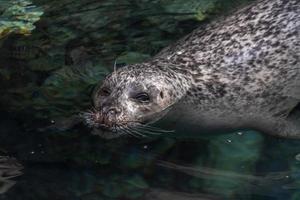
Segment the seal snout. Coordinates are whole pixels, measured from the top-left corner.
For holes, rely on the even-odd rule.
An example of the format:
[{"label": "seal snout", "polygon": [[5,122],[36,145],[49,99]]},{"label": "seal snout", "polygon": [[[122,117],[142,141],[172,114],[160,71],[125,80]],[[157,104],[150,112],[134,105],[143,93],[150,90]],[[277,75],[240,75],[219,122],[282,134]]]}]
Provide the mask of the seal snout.
[{"label": "seal snout", "polygon": [[114,117],[115,118],[118,114],[119,116],[120,111],[121,113],[120,109],[113,107],[114,108],[109,108],[107,112],[106,113],[107,116],[110,117]]},{"label": "seal snout", "polygon": [[121,110],[115,107],[109,107],[111,108],[106,108],[108,109],[103,108],[99,111],[94,114],[94,120],[100,127],[109,128],[113,127],[117,122],[117,119],[121,112]]}]

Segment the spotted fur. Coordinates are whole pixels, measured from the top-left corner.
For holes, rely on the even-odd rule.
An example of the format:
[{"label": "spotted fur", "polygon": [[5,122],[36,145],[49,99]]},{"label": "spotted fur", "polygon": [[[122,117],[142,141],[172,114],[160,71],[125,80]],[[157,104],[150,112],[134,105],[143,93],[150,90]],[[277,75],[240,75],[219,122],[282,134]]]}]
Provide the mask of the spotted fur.
[{"label": "spotted fur", "polygon": [[[224,19],[200,27],[174,44],[164,49],[150,61],[144,63],[126,66],[108,76],[104,83],[113,85],[115,92],[112,96],[113,100],[117,101],[125,107],[129,106],[128,101],[122,98],[124,91],[128,89],[128,85],[133,82],[143,84],[146,90],[153,85],[167,94],[164,103],[155,108],[149,107],[157,112],[175,104],[183,105],[184,109],[188,108],[197,114],[192,118],[199,118],[202,124],[233,126],[240,127],[246,126],[264,130],[275,135],[294,137],[300,137],[300,131],[294,122],[288,120],[287,116],[300,101],[300,67],[299,63],[300,51],[299,31],[300,27],[300,0],[261,0]],[[125,111],[122,118],[137,119],[136,114],[142,116],[143,112],[138,113]],[[96,103],[104,101],[95,94],[94,99]]]}]

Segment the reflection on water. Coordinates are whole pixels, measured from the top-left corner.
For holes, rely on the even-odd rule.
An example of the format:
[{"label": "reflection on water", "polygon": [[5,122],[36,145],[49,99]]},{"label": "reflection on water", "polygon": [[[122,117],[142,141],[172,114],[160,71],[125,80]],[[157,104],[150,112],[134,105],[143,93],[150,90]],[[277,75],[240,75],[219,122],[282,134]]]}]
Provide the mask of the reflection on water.
[{"label": "reflection on water", "polygon": [[[299,141],[285,140],[270,137],[264,138],[258,133],[251,131],[239,132],[206,138],[176,138],[176,136],[143,139],[127,138],[112,140],[104,140],[96,136],[89,135],[84,127],[78,127],[70,132],[53,133],[29,132],[25,133],[14,119],[2,119],[0,126],[4,131],[2,136],[10,133],[11,137],[2,137],[0,142],[3,147],[16,156],[25,167],[24,174],[17,178],[18,183],[4,194],[0,195],[0,199],[7,200],[20,199],[24,200],[39,199],[68,199],[72,200],[113,199],[119,200],[138,199],[149,200],[155,199],[162,200],[167,199],[188,200],[243,199],[297,199],[299,194],[300,173],[299,168],[300,162],[296,159],[299,152]],[[9,177],[19,174],[14,170],[10,170]]]},{"label": "reflection on water", "polygon": [[22,174],[21,170],[23,169],[22,165],[19,164],[16,159],[4,156],[0,156],[0,194],[2,194],[8,191],[16,182],[12,180],[14,178],[21,175]]}]

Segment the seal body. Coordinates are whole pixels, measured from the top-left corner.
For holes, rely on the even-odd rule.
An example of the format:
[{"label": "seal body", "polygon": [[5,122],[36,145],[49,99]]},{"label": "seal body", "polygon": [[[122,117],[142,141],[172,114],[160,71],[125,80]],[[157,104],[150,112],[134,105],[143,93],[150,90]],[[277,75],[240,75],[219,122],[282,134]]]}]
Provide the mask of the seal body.
[{"label": "seal body", "polygon": [[[260,130],[274,135],[300,138],[300,121],[288,117],[300,101],[300,66],[299,62],[300,52],[300,2],[296,0],[277,0],[271,1],[263,0],[257,2],[226,18],[200,27],[174,44],[164,49],[150,61],[144,63],[126,66],[114,72],[105,79],[103,84],[97,88],[93,97],[96,110],[87,117],[88,124],[93,126],[98,125],[112,127],[123,121],[126,125],[146,124],[162,117],[172,108],[179,112],[180,117],[185,116],[185,120],[206,128],[214,127],[225,128],[251,128]],[[139,101],[131,92],[137,94],[145,94],[146,101]],[[113,107],[113,112],[106,112]],[[136,124],[130,124],[133,120]]]}]

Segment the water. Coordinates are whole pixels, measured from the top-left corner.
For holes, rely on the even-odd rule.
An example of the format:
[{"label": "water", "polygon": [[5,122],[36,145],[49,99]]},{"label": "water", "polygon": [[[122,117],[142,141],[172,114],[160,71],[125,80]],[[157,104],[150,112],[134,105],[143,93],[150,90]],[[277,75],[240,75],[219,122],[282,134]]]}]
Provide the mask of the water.
[{"label": "water", "polygon": [[[50,1],[38,0],[31,2],[24,0],[20,1],[0,0],[0,92],[0,154],[1,158],[16,158],[15,162],[0,160],[0,200],[46,200],[50,199],[75,200],[157,200],[176,199],[181,200],[222,199],[271,200],[300,199],[300,141],[266,136],[252,130],[216,135],[211,132],[210,136],[192,135],[185,133],[177,133],[142,139],[134,138],[122,138],[107,140],[91,135],[88,128],[80,124],[68,130],[72,116],[89,107],[91,93],[96,83],[112,70],[115,60],[119,68],[125,64],[140,62],[153,56],[162,48],[204,23],[217,16],[235,9],[238,5],[248,1],[220,1],[216,0],[196,1],[191,0],[161,1],[118,1],[108,0],[99,2],[90,0],[80,1]],[[16,164],[17,160],[21,165]]]}]

